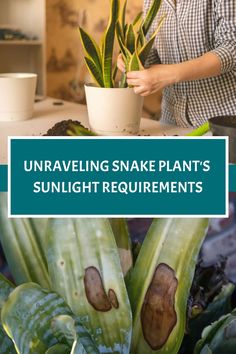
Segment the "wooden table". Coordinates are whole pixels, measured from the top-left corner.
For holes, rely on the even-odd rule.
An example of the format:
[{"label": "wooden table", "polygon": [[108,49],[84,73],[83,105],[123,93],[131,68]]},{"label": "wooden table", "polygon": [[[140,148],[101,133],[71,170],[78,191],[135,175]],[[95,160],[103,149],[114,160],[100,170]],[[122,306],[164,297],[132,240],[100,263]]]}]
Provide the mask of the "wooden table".
[{"label": "wooden table", "polygon": [[[50,98],[48,98],[40,102],[35,103],[33,119],[19,122],[0,122],[0,164],[4,164],[7,163],[7,140],[8,136],[39,136],[45,134],[49,128],[61,120],[70,119],[80,121],[84,126],[89,127],[88,120],[87,110],[86,106],[78,104],[62,101]],[[149,119],[141,119],[140,135],[149,135],[153,136],[170,135],[186,135],[190,130],[162,124],[160,122]],[[58,105],[54,103],[62,103],[62,105]]]}]

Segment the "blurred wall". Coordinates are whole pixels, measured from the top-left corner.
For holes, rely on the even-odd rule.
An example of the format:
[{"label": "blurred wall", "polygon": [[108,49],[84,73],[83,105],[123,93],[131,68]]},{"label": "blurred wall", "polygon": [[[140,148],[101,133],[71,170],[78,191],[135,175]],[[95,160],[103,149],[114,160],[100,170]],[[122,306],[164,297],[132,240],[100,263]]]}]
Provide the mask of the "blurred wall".
[{"label": "blurred wall", "polygon": [[[83,86],[84,82],[89,81],[89,76],[83,60],[83,54],[77,29],[78,25],[82,26],[99,41],[106,25],[109,14],[109,0],[47,0],[47,79],[48,95],[50,96],[81,103],[85,103]],[[132,19],[142,9],[142,0],[128,0],[127,18]],[[149,113],[145,114],[148,116],[159,110],[158,98],[154,97],[147,100],[145,104]]]}]

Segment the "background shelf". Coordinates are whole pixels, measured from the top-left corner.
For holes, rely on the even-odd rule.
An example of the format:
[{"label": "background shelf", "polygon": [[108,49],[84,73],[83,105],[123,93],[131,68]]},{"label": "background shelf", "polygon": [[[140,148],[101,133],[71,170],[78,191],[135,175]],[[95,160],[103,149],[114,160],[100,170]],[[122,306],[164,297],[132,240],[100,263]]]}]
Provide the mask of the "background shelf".
[{"label": "background shelf", "polygon": [[34,45],[36,46],[43,45],[43,42],[40,40],[0,40],[0,45],[7,45],[5,46],[18,45],[27,46],[29,45],[34,46]]},{"label": "background shelf", "polygon": [[45,46],[46,18],[46,0],[0,0],[1,5],[0,16],[0,28],[18,29],[23,34],[24,34],[30,38],[37,38],[37,40],[27,39],[0,40],[0,73],[9,72],[23,72],[36,73],[38,77],[37,84],[36,94],[42,96],[46,96],[46,50]]}]

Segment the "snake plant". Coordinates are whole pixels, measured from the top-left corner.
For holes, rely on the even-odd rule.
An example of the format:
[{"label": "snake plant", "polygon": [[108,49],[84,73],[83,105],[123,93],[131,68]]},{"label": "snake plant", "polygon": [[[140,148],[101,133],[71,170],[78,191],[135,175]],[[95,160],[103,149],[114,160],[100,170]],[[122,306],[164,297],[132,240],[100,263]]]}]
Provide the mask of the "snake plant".
[{"label": "snake plant", "polygon": [[[153,0],[152,4],[145,18],[143,18],[139,13],[132,23],[126,23],[126,10],[127,0],[125,1],[121,11],[120,0],[110,0],[110,14],[109,21],[100,45],[81,27],[79,29],[80,36],[85,55],[85,62],[89,72],[99,87],[111,88],[115,86],[116,67],[114,70],[113,67],[113,55],[115,43],[115,34],[117,38],[119,47],[125,62],[127,71],[142,69],[155,40],[156,36],[160,29],[165,16],[161,17],[157,28],[147,41],[146,36],[161,6],[162,0]],[[126,85],[125,75],[121,83],[121,87],[125,87]]]},{"label": "snake plant", "polygon": [[47,256],[49,272],[53,285],[53,289],[63,297],[71,308],[94,338],[101,353],[129,353],[132,324],[131,311],[119,259],[118,251],[109,221],[105,219],[51,219],[49,223],[47,235]]},{"label": "snake plant", "polygon": [[[208,219],[164,219],[154,220],[142,245],[136,262],[133,267],[130,243],[126,222],[121,219],[116,220],[100,219],[65,219],[35,220],[22,219],[19,224],[12,220],[8,220],[6,214],[1,214],[1,235],[11,268],[21,284],[16,287],[0,275],[0,354],[101,354],[105,353],[128,354],[177,354],[183,337],[186,321],[187,301],[199,250],[207,229]],[[221,353],[210,349],[219,346],[217,337],[221,338],[226,346],[233,341],[224,335],[224,328],[232,335],[234,327],[234,313],[229,319],[214,326],[197,345],[196,354],[213,353]],[[226,287],[215,300],[224,304],[224,294],[230,295],[233,287]],[[11,237],[6,248],[7,233]],[[41,231],[46,229],[46,234],[36,235]],[[126,286],[124,280],[126,274]]]},{"label": "snake plant", "polygon": [[131,353],[136,354],[147,354],[151,353],[166,354],[172,354],[177,353],[180,347],[185,331],[187,304],[188,296],[193,278],[198,255],[202,243],[207,231],[208,223],[208,219],[160,219],[153,222],[146,237],[129,280],[128,289],[133,315],[133,332],[131,349]]},{"label": "snake plant", "polygon": [[5,353],[15,353],[28,354],[60,353],[60,351],[65,354],[87,353],[100,354],[92,338],[88,332],[82,325],[62,298],[57,294],[41,288],[38,284],[32,283],[27,283],[19,286],[11,291],[2,308],[1,315],[1,320],[3,328],[3,333],[6,333],[12,342],[8,339],[8,351]]},{"label": "snake plant", "polygon": [[204,329],[201,340],[197,344],[195,348],[194,354],[234,354],[236,350],[236,309],[232,313],[221,317],[220,319]]},{"label": "snake plant", "polygon": [[36,282],[46,288],[50,288],[50,282],[47,270],[46,259],[43,252],[41,240],[39,243],[40,236],[34,232],[30,219],[8,218],[7,207],[7,193],[0,193],[0,240],[12,274],[17,284],[20,284],[24,282]]}]

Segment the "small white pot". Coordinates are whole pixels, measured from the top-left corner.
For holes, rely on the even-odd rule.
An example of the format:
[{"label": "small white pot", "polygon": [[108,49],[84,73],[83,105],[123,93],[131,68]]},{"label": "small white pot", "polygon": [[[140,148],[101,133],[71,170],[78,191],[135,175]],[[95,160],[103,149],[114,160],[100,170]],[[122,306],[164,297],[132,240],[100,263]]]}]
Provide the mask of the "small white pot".
[{"label": "small white pot", "polygon": [[28,119],[32,117],[36,86],[37,76],[36,74],[22,73],[5,73],[0,75],[0,121],[19,121]]},{"label": "small white pot", "polygon": [[135,94],[133,88],[102,88],[91,85],[85,85],[86,98],[87,102],[89,121],[91,130],[99,135],[136,135],[139,131],[143,102],[143,97]]}]

